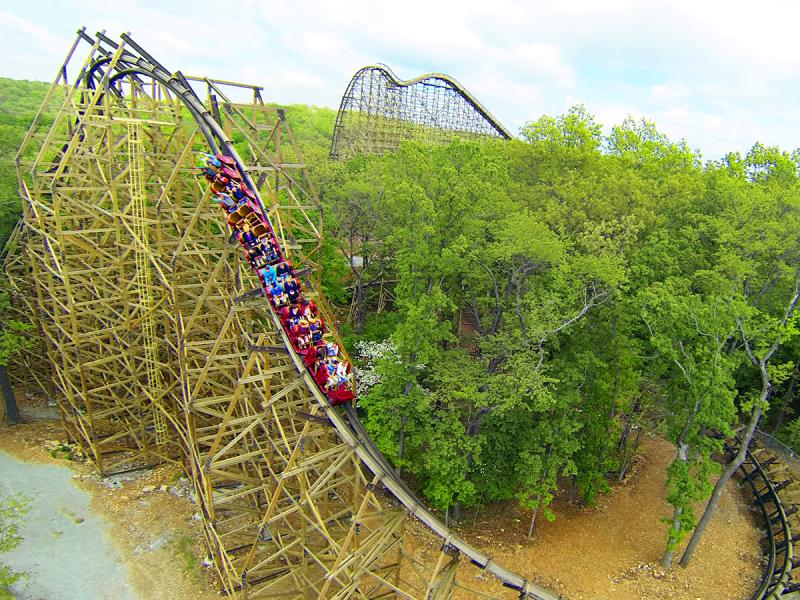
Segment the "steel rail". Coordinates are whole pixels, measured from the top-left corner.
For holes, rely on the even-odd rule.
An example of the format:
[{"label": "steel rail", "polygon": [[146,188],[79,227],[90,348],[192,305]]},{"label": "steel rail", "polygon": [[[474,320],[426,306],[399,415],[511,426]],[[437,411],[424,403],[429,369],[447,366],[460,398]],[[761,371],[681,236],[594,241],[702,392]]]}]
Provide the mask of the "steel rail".
[{"label": "steel rail", "polygon": [[[750,486],[754,497],[753,503],[758,505],[766,525],[767,545],[767,564],[758,587],[749,600],[763,600],[780,597],[789,582],[793,565],[793,540],[786,512],[779,496],[777,488],[755,456],[748,447],[746,454],[746,460],[739,469]],[[751,470],[746,469],[748,465],[752,466]]]},{"label": "steel rail", "polygon": [[[443,540],[443,545],[457,550],[477,566],[499,579],[503,586],[519,591],[521,598],[531,598],[535,600],[560,600],[559,596],[503,567],[456,535],[429,510],[412,492],[377,448],[352,408],[348,407],[344,412],[349,418],[344,420],[341,411],[332,406],[306,368],[302,359],[295,349],[272,306],[268,302],[270,315],[288,353],[310,392],[344,441],[353,448],[361,460],[405,509]],[[124,49],[114,67],[117,71],[113,76],[108,70],[102,77],[103,84],[109,89],[120,79],[129,75],[149,77],[163,85],[187,107],[212,149],[218,149],[232,158],[249,188],[254,194],[267,224],[274,231],[261,197],[241,158],[210,111],[199,99],[187,81],[179,72],[172,74],[153,58],[127,34],[121,34],[122,41],[137,52],[138,56]],[[119,46],[100,32],[97,38],[117,50]],[[448,82],[458,85],[451,77],[443,76]],[[117,69],[119,62],[126,68]]]}]

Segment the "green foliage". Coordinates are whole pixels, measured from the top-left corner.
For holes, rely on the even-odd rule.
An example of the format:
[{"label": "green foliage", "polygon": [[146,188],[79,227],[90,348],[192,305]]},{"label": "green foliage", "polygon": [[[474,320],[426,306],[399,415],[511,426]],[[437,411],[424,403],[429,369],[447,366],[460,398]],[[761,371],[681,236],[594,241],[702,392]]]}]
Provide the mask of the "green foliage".
[{"label": "green foliage", "polygon": [[[800,202],[796,156],[757,144],[746,156],[733,154],[704,166],[684,142],[672,142],[649,121],[627,119],[604,138],[592,115],[580,105],[559,117],[543,117],[522,127],[523,142],[458,142],[440,148],[405,143],[397,153],[316,166],[322,200],[341,256],[364,258],[363,267],[351,270],[348,289],[355,307],[354,338],[393,341],[398,352],[379,363],[380,382],[360,399],[368,427],[383,451],[414,476],[424,494],[439,508],[514,497],[528,509],[547,509],[560,482],[571,479],[582,501],[590,503],[628,468],[644,427],[657,429],[683,450],[669,470],[667,495],[676,510],[670,546],[695,525],[690,504],[707,496],[716,467],[710,457],[752,406],[756,386],[743,355],[738,324],[758,350],[779,334],[785,347],[774,362],[776,381],[789,380],[796,364],[796,320],[780,325],[786,295],[791,291],[800,254],[797,236]],[[375,291],[383,286],[391,291],[388,307]]]},{"label": "green foliage", "polygon": [[[11,551],[21,543],[22,539],[19,533],[19,526],[22,519],[27,512],[30,499],[20,496],[0,498],[0,554]],[[0,600],[12,600],[16,597],[11,590],[11,586],[19,580],[24,574],[15,572],[9,567],[0,561]]]},{"label": "green foliage", "polygon": [[[769,372],[776,390],[786,394],[784,413],[796,408],[794,375],[800,350],[796,318],[783,323],[786,300],[795,288],[800,260],[800,209],[799,154],[757,144],[744,156],[735,152],[705,165],[684,141],[672,141],[650,121],[627,118],[607,135],[583,105],[556,117],[544,116],[523,126],[520,141],[457,141],[442,147],[405,142],[396,153],[333,163],[326,160],[336,112],[315,107],[290,106],[286,113],[318,188],[324,212],[323,291],[338,307],[352,306],[352,322],[342,329],[347,343],[392,341],[392,350],[370,364],[372,386],[360,399],[367,426],[381,450],[418,482],[420,491],[438,508],[451,509],[486,501],[516,499],[522,506],[552,516],[548,508],[560,482],[572,481],[582,502],[590,503],[626,471],[643,427],[658,430],[680,449],[668,472],[667,498],[675,510],[667,537],[671,548],[695,525],[692,503],[707,497],[719,442],[756,406],[760,384],[743,352],[743,337],[760,354],[779,341]],[[13,155],[46,87],[0,79],[0,193],[14,198]],[[25,325],[7,320],[0,339],[0,362],[24,344]],[[19,210],[14,199],[13,210],[0,207],[0,239]],[[790,438],[800,426],[793,421],[782,428]]]},{"label": "green foliage", "polygon": [[[27,131],[45,96],[49,84],[0,78],[0,250],[2,249],[19,216],[20,204],[17,193],[17,179],[14,159]],[[52,115],[45,115],[45,120],[52,120]]]},{"label": "green foliage", "polygon": [[795,449],[800,448],[800,417],[785,424],[778,432],[778,438],[791,448]]},{"label": "green foliage", "polygon": [[9,296],[6,292],[2,291],[4,281],[0,278],[0,365],[7,365],[12,357],[23,349],[32,347],[33,343],[32,339],[28,334],[32,328],[31,324],[9,317],[9,311],[11,307]]}]

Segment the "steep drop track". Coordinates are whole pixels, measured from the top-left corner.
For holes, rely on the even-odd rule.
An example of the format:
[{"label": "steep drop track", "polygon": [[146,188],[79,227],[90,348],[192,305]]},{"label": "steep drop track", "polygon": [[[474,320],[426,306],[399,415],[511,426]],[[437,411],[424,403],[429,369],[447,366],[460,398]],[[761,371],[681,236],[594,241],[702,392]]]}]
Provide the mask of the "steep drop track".
[{"label": "steep drop track", "polygon": [[[21,174],[20,186],[25,206],[29,254],[39,276],[36,304],[58,325],[42,324],[56,372],[81,375],[76,385],[61,377],[57,384],[68,397],[61,409],[74,437],[95,451],[97,465],[107,455],[96,450],[94,424],[124,421],[140,434],[149,456],[172,461],[178,451],[191,466],[208,541],[224,591],[242,598],[451,598],[461,588],[468,597],[510,597],[554,600],[559,596],[499,565],[455,535],[419,501],[377,449],[351,406],[334,409],[309,373],[272,308],[257,288],[228,301],[207,282],[204,291],[189,280],[172,289],[170,278],[180,278],[179,261],[191,243],[186,234],[201,220],[200,211],[181,201],[174,208],[192,217],[183,220],[168,263],[149,254],[148,245],[163,234],[148,234],[171,197],[180,169],[158,180],[149,171],[171,156],[184,167],[201,140],[188,136],[178,156],[168,149],[178,132],[156,112],[145,116],[144,92],[151,89],[154,101],[161,93],[176,99],[189,112],[208,147],[233,159],[267,223],[287,248],[301,248],[276,207],[261,200],[266,177],[274,177],[275,194],[290,193],[295,182],[284,166],[262,157],[260,166],[246,163],[234,146],[215,100],[223,92],[210,80],[204,80],[215,92],[207,106],[181,73],[171,73],[125,33],[119,43],[98,32],[94,38],[81,30],[67,61],[81,39],[92,49],[56,121],[69,131],[65,145],[57,142],[56,126],[42,140],[30,189]],[[99,288],[108,276],[99,260],[118,262],[135,258],[133,281],[119,288],[125,300],[114,316],[130,315],[122,325],[100,324],[107,356],[81,363],[80,352],[87,339],[71,305],[88,310],[101,303]],[[100,251],[81,241],[80,276],[91,270],[89,300],[78,300],[80,289],[65,274],[70,257],[64,251],[76,236],[64,230],[65,206],[76,193],[69,183],[84,177],[82,193],[96,189],[103,194],[95,209],[84,201],[71,226],[81,235],[96,235]],[[221,333],[211,342],[191,340],[183,334],[203,319],[197,309],[190,315],[182,308],[164,322],[151,316],[189,289],[200,295],[198,307],[212,297],[227,306]],[[92,412],[86,399],[89,371],[120,360],[113,339],[144,348],[124,365],[132,374],[130,382],[110,370],[92,393],[105,394],[123,384],[122,394],[145,394],[145,400]],[[402,515],[392,516],[392,502],[417,519],[441,540],[441,552],[433,562],[409,560],[403,550]],[[207,383],[210,365],[227,357],[241,361],[242,370],[228,369],[233,396],[211,393],[203,400],[190,399]],[[497,595],[474,591],[459,582],[459,573],[471,564],[498,579]],[[101,169],[104,148],[124,154],[129,162],[111,174]],[[135,241],[111,253],[103,249],[119,232],[120,217]],[[107,453],[128,451],[114,445],[129,434],[104,428]],[[149,128],[166,132],[164,148],[145,153],[154,139]],[[172,378],[163,358],[165,351],[176,355],[179,373]],[[178,342],[158,341],[165,326],[178,332]],[[273,326],[250,337],[249,326],[267,319]],[[291,398],[291,415],[276,415],[276,404]],[[257,126],[240,130],[252,151]],[[223,261],[208,264],[215,277],[230,267]],[[202,420],[210,414],[221,423],[219,432]],[[223,97],[223,110],[233,116],[237,106]],[[304,285],[323,307],[324,300],[308,281]],[[406,587],[407,571],[423,584]],[[77,104],[83,102],[73,116],[67,116],[67,103]],[[233,472],[234,466],[259,462],[255,468]],[[261,409],[245,401],[260,393]],[[229,244],[221,255],[238,262]],[[156,182],[164,188],[155,196],[147,196]],[[131,204],[118,208],[123,189]],[[277,152],[279,143],[274,136],[266,143]],[[266,392],[242,387],[262,383]],[[160,297],[152,295],[159,284],[166,290]],[[105,219],[103,228],[92,224],[94,218]],[[339,506],[347,494],[352,508]],[[197,261],[204,261],[204,250],[196,250]],[[47,228],[51,219],[60,224],[53,231]],[[193,359],[201,346],[205,360]],[[34,136],[26,137],[20,157]],[[243,286],[241,273],[231,285]],[[245,309],[264,316],[254,320]],[[66,83],[59,75],[53,87]],[[114,127],[126,127],[120,137]],[[249,439],[244,451],[237,444]],[[122,105],[126,114],[113,113]]]}]

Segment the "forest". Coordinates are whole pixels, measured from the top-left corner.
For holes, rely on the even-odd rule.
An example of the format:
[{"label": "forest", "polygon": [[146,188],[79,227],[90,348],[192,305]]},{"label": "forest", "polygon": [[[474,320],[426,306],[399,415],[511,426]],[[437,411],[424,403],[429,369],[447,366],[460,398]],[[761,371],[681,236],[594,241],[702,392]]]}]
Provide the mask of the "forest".
[{"label": "forest", "polygon": [[[340,312],[342,334],[357,362],[361,412],[375,442],[432,505],[457,522],[467,508],[510,499],[531,510],[531,521],[522,525],[533,532],[537,518],[554,518],[549,506],[557,490],[566,489],[574,501],[590,505],[628,472],[643,435],[655,433],[676,444],[665,493],[674,510],[665,527],[666,567],[680,541],[696,532],[681,560],[687,563],[724,487],[744,456],[720,465],[722,444],[736,433],[747,442],[757,426],[800,448],[800,419],[795,414],[800,350],[795,309],[800,293],[800,154],[756,143],[746,155],[735,152],[713,161],[662,134],[651,121],[630,119],[604,129],[584,106],[574,106],[561,116],[533,116],[513,141],[455,142],[443,147],[406,143],[396,153],[332,162],[327,158],[335,111],[295,104],[286,111],[316,183],[325,215],[324,291]],[[47,88],[47,84],[0,79],[0,245],[19,215],[13,156]],[[712,498],[704,515],[694,514],[694,502]]]}]

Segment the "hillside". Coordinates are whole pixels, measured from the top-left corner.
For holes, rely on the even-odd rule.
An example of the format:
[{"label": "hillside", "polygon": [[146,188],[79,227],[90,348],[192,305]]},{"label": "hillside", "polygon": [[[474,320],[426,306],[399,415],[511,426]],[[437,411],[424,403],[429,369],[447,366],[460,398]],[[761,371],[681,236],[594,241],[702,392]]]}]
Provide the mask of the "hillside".
[{"label": "hillside", "polygon": [[[14,158],[21,143],[51,84],[43,82],[10,79],[0,77],[0,247],[1,249],[19,215],[16,175],[14,164]],[[336,115],[336,110],[299,104],[286,106],[288,120],[298,141],[310,160],[318,159],[325,156],[329,148]],[[46,115],[45,119],[52,119],[54,115]]]}]

